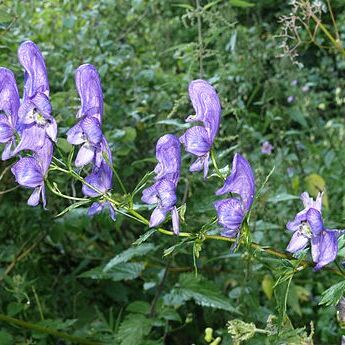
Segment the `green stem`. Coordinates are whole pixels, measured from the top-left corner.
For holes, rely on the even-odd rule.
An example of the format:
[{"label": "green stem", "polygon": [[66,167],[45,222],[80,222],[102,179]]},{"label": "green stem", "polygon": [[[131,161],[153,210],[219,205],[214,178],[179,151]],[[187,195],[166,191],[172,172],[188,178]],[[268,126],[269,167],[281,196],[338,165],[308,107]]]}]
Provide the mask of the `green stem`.
[{"label": "green stem", "polygon": [[[89,187],[98,193],[105,199],[117,207],[117,210],[121,213],[145,225],[149,225],[149,221],[139,213],[128,206],[122,205],[107,194],[103,193],[93,186],[87,183],[83,178],[73,171],[71,171],[55,166],[54,168],[67,174],[75,178]],[[260,251],[273,256],[291,260],[296,258],[290,255],[270,247],[264,246],[254,242],[250,242],[246,244],[253,249]],[[180,232],[177,236],[174,232],[161,228],[156,228],[159,232],[165,235],[172,236],[187,237],[193,238],[197,237],[197,234],[188,232]],[[225,237],[218,235],[205,235],[204,238],[206,240],[213,240],[224,241],[233,243],[237,240],[235,238],[231,238]],[[307,267],[312,267],[314,266],[313,262],[303,260],[299,269],[301,270]],[[338,275],[345,276],[345,273],[339,270],[333,269],[325,266],[324,270],[330,271]],[[211,149],[211,157],[214,156]],[[245,244],[242,240],[241,244]],[[217,165],[215,165],[216,170]],[[222,176],[220,172],[218,173]]]},{"label": "green stem", "polygon": [[18,326],[22,328],[28,329],[41,333],[47,334],[63,339],[70,341],[74,343],[85,345],[101,345],[102,343],[89,340],[79,337],[70,335],[66,333],[58,331],[54,329],[48,328],[31,323],[21,320],[7,316],[3,314],[0,314],[0,320],[9,324],[13,324]]},{"label": "green stem", "polygon": [[213,148],[211,150],[211,160],[215,170],[219,178],[222,178],[220,179],[225,180],[224,176],[223,176],[218,167],[218,164],[217,164]]},{"label": "green stem", "polygon": [[345,50],[342,46],[341,42],[333,37],[332,35],[326,27],[315,14],[312,14],[312,17],[315,22],[320,28],[330,41],[337,50],[344,56],[345,56]]}]

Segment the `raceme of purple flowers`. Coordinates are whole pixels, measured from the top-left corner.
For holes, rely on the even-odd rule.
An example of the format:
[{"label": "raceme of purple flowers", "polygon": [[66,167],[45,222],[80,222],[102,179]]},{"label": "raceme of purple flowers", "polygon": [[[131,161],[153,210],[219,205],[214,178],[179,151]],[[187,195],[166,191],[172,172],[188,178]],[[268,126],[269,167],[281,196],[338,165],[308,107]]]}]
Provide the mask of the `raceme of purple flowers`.
[{"label": "raceme of purple flowers", "polygon": [[156,207],[152,213],[150,220],[150,227],[156,227],[164,221],[168,213],[171,212],[171,214],[174,234],[179,234],[179,218],[176,206],[177,197],[176,196],[176,189],[180,175],[181,159],[180,144],[178,138],[175,136],[170,134],[166,134],[159,139],[156,146],[156,156],[158,163],[154,169],[155,175],[155,183],[151,186],[142,191],[142,201],[148,204],[156,204]]},{"label": "raceme of purple flowers", "polygon": [[[32,41],[26,41],[18,48],[18,59],[24,70],[24,91],[21,101],[14,74],[6,68],[0,68],[0,143],[4,144],[2,160],[18,157],[18,161],[12,166],[11,170],[18,184],[32,190],[27,204],[35,206],[41,202],[46,207],[45,179],[52,160],[54,144],[57,137],[57,124],[53,117],[49,96],[49,82],[44,59],[38,47]],[[203,171],[205,179],[208,173],[211,150],[220,125],[221,107],[219,98],[215,90],[207,81],[199,79],[191,82],[188,91],[195,114],[187,117],[186,122],[200,122],[196,125],[191,127],[179,138],[171,134],[163,135],[156,144],[156,158],[158,162],[154,170],[155,174],[154,183],[142,191],[142,201],[154,206],[149,223],[149,227],[157,227],[171,214],[173,232],[178,235],[180,230],[179,217],[177,206],[177,187],[180,176],[181,164],[181,155],[180,142],[184,145],[185,150],[197,157],[189,168],[190,172]],[[71,144],[80,146],[74,164],[79,170],[86,166],[89,172],[82,187],[83,195],[93,201],[87,213],[92,216],[108,208],[111,219],[115,220],[115,209],[107,197],[112,187],[112,156],[107,141],[102,132],[103,108],[103,94],[99,75],[94,65],[84,64],[77,69],[75,75],[76,86],[81,102],[80,108],[76,115],[78,121],[67,133],[67,139]],[[286,251],[298,253],[310,245],[316,271],[335,260],[338,250],[338,237],[343,231],[327,229],[324,225],[321,212],[322,204],[322,193],[318,195],[315,201],[306,192],[301,195],[304,207],[286,227],[293,234]],[[255,183],[253,171],[248,161],[237,152],[233,159],[231,172],[215,195],[230,194],[228,198],[219,200],[214,203],[222,236],[233,238],[239,236],[243,223],[248,217],[255,195]],[[267,141],[262,144],[261,150],[262,154],[271,154],[273,146]]]},{"label": "raceme of purple flowers", "polygon": [[[112,156],[107,142],[101,130],[101,126],[103,115],[103,95],[99,75],[95,67],[89,64],[84,64],[77,69],[75,75],[76,86],[81,100],[81,107],[77,114],[78,123],[67,132],[67,140],[74,145],[81,145],[75,161],[76,167],[82,167],[90,164],[92,167],[92,171],[84,180],[94,188],[84,184],[82,188],[83,194],[88,197],[98,197],[105,194],[112,189]],[[115,220],[115,210],[112,204],[106,200],[96,200],[90,207],[88,213],[91,216],[100,213],[103,209],[108,208],[111,219]]]},{"label": "raceme of purple flowers", "polygon": [[[20,156],[18,162],[13,165],[11,170],[16,180],[20,185],[33,190],[27,204],[35,207],[41,200],[45,208],[46,204],[44,178],[48,170],[53,154],[53,142],[56,141],[57,131],[56,123],[51,114],[51,107],[49,99],[49,85],[45,63],[39,48],[31,40],[21,44],[18,50],[18,59],[24,70],[24,91],[21,103],[14,75],[11,71],[5,68],[0,69],[1,88],[0,93],[0,107],[3,112],[0,122],[1,142],[6,144],[2,157],[4,161],[16,155]],[[30,156],[23,156],[23,151],[30,153]]]},{"label": "raceme of purple flowers", "polygon": [[231,174],[227,177],[223,186],[216,193],[216,195],[221,195],[230,193],[234,193],[238,196],[217,201],[214,205],[217,211],[219,224],[223,227],[222,235],[228,237],[236,237],[239,233],[243,221],[246,215],[249,211],[253,202],[255,193],[255,183],[253,171],[248,161],[244,157],[237,153],[236,153],[233,159]]}]

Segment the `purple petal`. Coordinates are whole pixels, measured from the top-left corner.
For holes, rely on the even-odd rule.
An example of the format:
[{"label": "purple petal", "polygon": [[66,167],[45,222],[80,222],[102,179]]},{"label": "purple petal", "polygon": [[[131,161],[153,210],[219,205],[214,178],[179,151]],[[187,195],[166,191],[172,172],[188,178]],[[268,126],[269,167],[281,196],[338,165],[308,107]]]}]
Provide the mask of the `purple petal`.
[{"label": "purple petal", "polygon": [[28,97],[32,97],[38,92],[45,93],[48,97],[49,93],[49,85],[47,73],[45,63],[42,55],[39,49],[36,44],[31,41],[27,41],[22,43],[18,50],[18,57],[19,61],[24,68],[25,72],[24,99]]},{"label": "purple petal", "polygon": [[240,227],[244,218],[245,214],[240,200],[233,198],[228,198],[230,199],[221,200],[214,203],[218,216],[218,223],[227,229],[234,230],[238,230]]},{"label": "purple petal", "polygon": [[309,241],[308,237],[304,236],[300,231],[296,231],[292,236],[292,237],[286,250],[292,253],[295,253],[303,249],[307,246]]},{"label": "purple petal", "polygon": [[92,204],[88,210],[88,216],[93,216],[100,213],[100,211],[101,213],[104,207],[104,204],[99,202],[95,202],[93,203]]},{"label": "purple petal", "polygon": [[15,156],[19,151],[26,150],[36,151],[40,149],[43,145],[45,141],[45,129],[40,126],[33,124],[35,125],[32,125],[24,126],[21,133],[21,139],[18,145],[14,151]]},{"label": "purple petal", "polygon": [[15,177],[16,182],[22,186],[30,188],[35,188],[41,186],[43,182],[43,176],[41,168],[38,161],[32,157],[24,157],[19,160],[16,164],[14,164],[11,170]]},{"label": "purple petal", "polygon": [[318,193],[317,197],[315,201],[311,198],[307,192],[303,192],[300,197],[306,210],[310,209],[308,208],[313,208],[319,211],[320,213],[322,210],[322,201],[323,193]]},{"label": "purple petal", "polygon": [[320,235],[313,238],[312,241],[312,253],[313,261],[316,263],[315,270],[318,270],[335,260],[338,252],[338,248],[337,237],[336,233],[332,231],[324,230]]},{"label": "purple petal", "polygon": [[40,186],[36,188],[35,188],[33,192],[27,202],[28,205],[33,207],[38,205],[40,200],[40,198],[42,187]]},{"label": "purple petal", "polygon": [[240,195],[243,202],[244,208],[247,212],[249,210],[252,204],[254,198],[255,190],[255,184],[254,175],[251,167],[248,161],[243,157],[240,154],[236,153],[233,160],[232,164],[232,168],[231,175],[227,177],[225,181],[224,186],[216,192],[216,195],[220,195],[231,192],[235,193]]},{"label": "purple petal", "polygon": [[196,114],[195,118],[189,117],[187,121],[202,121],[209,134],[210,142],[213,142],[219,128],[220,121],[221,107],[220,103],[219,98],[215,90],[207,81],[199,79],[192,81],[189,85],[189,95]]},{"label": "purple petal", "polygon": [[6,144],[4,149],[2,153],[2,160],[6,160],[11,158],[13,155],[13,150],[15,146],[15,140],[11,140]]},{"label": "purple petal", "polygon": [[9,121],[6,115],[2,114],[0,114],[0,143],[6,143],[11,140],[14,135],[14,130],[9,122]]},{"label": "purple petal", "polygon": [[207,132],[205,128],[200,126],[195,126],[188,129],[183,136],[180,137],[180,142],[185,145],[185,150],[188,152],[200,157],[207,154],[211,148],[211,143]]},{"label": "purple petal", "polygon": [[80,121],[80,123],[81,127],[88,141],[94,145],[96,145],[100,143],[102,139],[102,132],[101,130],[99,121],[95,118],[88,116],[84,118]]},{"label": "purple petal", "polygon": [[152,213],[150,219],[150,221],[149,226],[152,227],[150,228],[155,227],[162,223],[165,219],[169,210],[163,208],[157,207],[156,207]]},{"label": "purple petal", "polygon": [[19,119],[20,124],[31,124],[35,122],[35,107],[33,103],[28,97],[27,99],[23,100],[22,104],[20,106],[18,111]]},{"label": "purple petal", "polygon": [[162,179],[156,183],[156,188],[159,200],[159,204],[163,207],[165,208],[169,208],[173,207],[176,203],[177,199],[176,194],[176,188],[174,183],[173,182],[166,179]]},{"label": "purple petal", "polygon": [[54,142],[56,142],[57,138],[57,126],[56,121],[52,118],[47,124],[45,128],[47,136]]},{"label": "purple petal", "polygon": [[310,208],[307,213],[307,221],[311,229],[313,235],[316,236],[320,234],[323,231],[324,227],[322,218],[321,214],[318,210],[311,208]]},{"label": "purple petal", "polygon": [[80,147],[82,148],[80,148],[75,161],[75,166],[78,167],[82,167],[90,163],[93,159],[95,155],[95,148],[91,145],[87,143],[85,143],[85,144]]},{"label": "purple petal", "polygon": [[42,93],[37,93],[31,100],[32,103],[37,112],[44,116],[48,120],[51,116],[52,109],[51,106],[49,99],[46,94]]},{"label": "purple petal", "polygon": [[84,134],[81,126],[79,122],[67,131],[67,141],[73,145],[79,145],[84,143],[85,141]]},{"label": "purple petal", "polygon": [[14,129],[16,126],[19,106],[20,104],[20,100],[18,91],[14,75],[11,71],[5,68],[0,67],[0,110],[4,111],[9,118],[9,122]]},{"label": "purple petal", "polygon": [[177,137],[170,134],[168,134],[161,137],[158,141],[156,145],[156,157],[159,163],[157,165],[155,169],[156,175],[157,173],[156,179],[167,178],[173,181],[177,184],[180,175],[181,159],[180,147],[180,143]]},{"label": "purple petal", "polygon": [[44,144],[40,149],[35,152],[34,157],[37,160],[41,167],[44,176],[47,172],[49,168],[52,159],[53,153],[53,144],[46,136]]},{"label": "purple petal", "polygon": [[[107,191],[111,189],[112,181],[112,170],[105,162],[101,165],[102,166],[92,173],[85,178],[85,181],[96,189],[102,193],[106,193]],[[99,195],[99,193],[91,188],[84,184],[82,188],[83,194],[86,196],[95,197]]]},{"label": "purple petal", "polygon": [[88,64],[84,64],[79,67],[76,71],[75,76],[76,85],[79,95],[81,99],[81,108],[78,117],[89,116],[96,118],[100,122],[102,121],[103,111],[103,95],[99,75],[96,69],[93,65]]},{"label": "purple petal", "polygon": [[148,204],[156,204],[158,201],[158,193],[156,188],[156,184],[153,185],[147,188],[142,191],[142,196],[141,200],[145,203]]}]

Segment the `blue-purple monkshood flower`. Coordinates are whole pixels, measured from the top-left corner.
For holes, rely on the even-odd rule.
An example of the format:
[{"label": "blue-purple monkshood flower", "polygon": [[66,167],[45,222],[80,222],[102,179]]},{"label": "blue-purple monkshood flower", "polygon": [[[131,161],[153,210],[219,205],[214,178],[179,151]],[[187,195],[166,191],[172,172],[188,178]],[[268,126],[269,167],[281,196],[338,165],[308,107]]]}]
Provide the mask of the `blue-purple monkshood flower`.
[{"label": "blue-purple monkshood flower", "polygon": [[264,141],[261,146],[261,153],[267,155],[271,155],[273,148],[273,147],[270,143],[269,141]]},{"label": "blue-purple monkshood flower", "polygon": [[[95,167],[92,173],[85,178],[85,181],[95,189],[93,189],[88,186],[84,184],[82,188],[83,194],[88,197],[99,197],[99,196],[107,193],[112,187],[112,171],[108,164],[103,160],[100,167]],[[116,216],[114,207],[109,201],[105,200],[98,200],[91,205],[88,211],[88,216],[93,216],[101,212],[105,209],[108,209],[111,219],[115,220]]]},{"label": "blue-purple monkshood flower", "polygon": [[31,206],[37,206],[41,200],[44,208],[46,205],[46,198],[44,180],[49,168],[52,159],[53,151],[53,145],[51,141],[46,137],[43,145],[40,149],[33,153],[32,157],[24,157],[20,158],[18,162],[13,165],[11,169],[17,183],[22,186],[34,190],[27,202]]},{"label": "blue-purple monkshood flower", "polygon": [[14,75],[10,70],[1,67],[0,70],[0,143],[5,144],[5,148],[2,154],[2,160],[6,160],[10,158],[13,154],[14,147],[16,146],[16,132],[18,116],[18,111],[20,104],[20,100],[18,91]]},{"label": "blue-purple monkshood flower", "polygon": [[115,221],[115,210],[112,204],[101,196],[110,191],[112,187],[112,179],[113,173],[109,164],[112,164],[112,155],[108,144],[102,132],[101,125],[103,114],[103,96],[99,74],[94,66],[89,64],[83,64],[75,72],[76,87],[81,100],[81,107],[77,114],[77,118],[80,118],[79,122],[67,132],[67,140],[74,145],[82,145],[79,150],[75,162],[76,167],[82,167],[88,164],[92,163],[92,172],[84,180],[91,186],[83,185],[82,190],[85,196],[93,198],[99,198],[91,206],[88,211],[88,215],[92,216],[101,212],[105,209],[108,209],[111,218]]},{"label": "blue-purple monkshood flower", "polygon": [[152,213],[150,219],[149,227],[155,227],[162,223],[166,218],[167,214],[171,211],[173,230],[175,234],[179,234],[179,218],[176,206],[177,199],[176,190],[180,174],[181,161],[180,144],[178,138],[170,133],[161,137],[158,141],[156,147],[156,156],[158,163],[154,170],[156,174],[155,183],[151,186],[143,190],[141,200],[148,204],[156,204],[156,207]]},{"label": "blue-purple monkshood flower", "polygon": [[237,197],[233,197],[215,202],[214,205],[217,211],[218,217],[218,223],[224,228],[221,235],[228,237],[236,237],[239,233],[243,221],[246,215],[249,211],[253,202],[255,193],[255,183],[253,171],[248,161],[244,157],[237,153],[236,153],[233,160],[231,173],[227,178],[222,188],[217,191],[215,195],[222,195],[228,193],[233,193],[237,195]]},{"label": "blue-purple monkshood flower", "polygon": [[40,150],[46,141],[45,138],[47,137],[55,143],[57,135],[57,125],[55,120],[51,114],[52,111],[49,99],[49,83],[44,59],[39,49],[36,44],[30,41],[26,41],[19,46],[18,53],[18,58],[25,71],[24,76],[24,91],[23,100],[18,112],[18,129],[20,136],[20,141],[14,152],[14,155],[23,150],[27,150],[36,151]]},{"label": "blue-purple monkshood flower", "polygon": [[81,118],[79,122],[67,132],[67,140],[74,145],[82,145],[80,148],[75,161],[75,165],[78,167],[82,167],[92,162],[96,167],[100,167],[103,160],[103,154],[107,155],[109,159],[111,155],[106,140],[102,134],[101,125],[103,113],[103,95],[99,75],[95,67],[89,64],[84,64],[79,67],[75,74],[76,85],[81,101],[81,107],[77,114],[77,118]]},{"label": "blue-purple monkshood flower", "polygon": [[196,115],[189,116],[186,120],[186,122],[202,122],[204,126],[195,126],[190,128],[180,137],[180,141],[185,147],[186,151],[195,155],[199,158],[190,166],[190,171],[192,172],[204,170],[204,177],[206,178],[208,171],[209,157],[210,151],[219,128],[220,123],[221,107],[219,98],[215,90],[207,81],[199,79],[191,82],[188,89],[190,98]]},{"label": "blue-purple monkshood flower", "polygon": [[313,262],[316,263],[315,270],[319,270],[326,265],[334,261],[337,255],[338,249],[338,241],[337,239],[340,232],[339,230],[333,230],[325,228],[323,222],[321,213],[322,205],[322,193],[319,193],[315,201],[310,197],[308,193],[305,192],[300,196],[304,206],[304,209],[297,214],[294,220],[287,223],[287,230],[294,233],[286,250],[292,253],[296,253],[306,248],[310,241]]}]

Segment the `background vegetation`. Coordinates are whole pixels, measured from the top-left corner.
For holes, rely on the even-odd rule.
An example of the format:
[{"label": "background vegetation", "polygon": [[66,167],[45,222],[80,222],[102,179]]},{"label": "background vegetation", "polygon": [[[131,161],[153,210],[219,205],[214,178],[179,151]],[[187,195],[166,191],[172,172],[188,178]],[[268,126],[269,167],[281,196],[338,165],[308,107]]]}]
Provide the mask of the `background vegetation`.
[{"label": "background vegetation", "polygon": [[[253,241],[284,251],[289,240],[285,225],[301,207],[298,197],[305,189],[315,196],[318,190],[326,187],[325,218],[330,228],[344,228],[345,57],[340,50],[330,49],[325,33],[319,32],[314,42],[305,43],[307,36],[302,36],[303,43],[298,47],[300,67],[288,57],[278,58],[282,41],[280,16],[289,14],[292,8],[286,1],[266,0],[248,2],[239,0],[200,1],[130,0],[66,0],[62,1],[14,0],[0,2],[0,65],[12,69],[22,90],[22,71],[17,60],[17,48],[22,41],[29,39],[37,43],[45,56],[50,82],[52,103],[59,130],[59,148],[69,150],[64,140],[67,129],[73,125],[79,104],[74,84],[74,70],[82,63],[93,63],[101,75],[105,101],[104,129],[113,153],[115,167],[130,192],[155,165],[154,150],[157,139],[167,132],[181,135],[186,127],[184,120],[193,111],[187,96],[187,84],[201,75],[217,88],[223,107],[221,129],[215,145],[219,167],[230,165],[234,152],[242,152],[254,167],[258,190],[275,167],[254,205],[250,224]],[[217,241],[199,242],[199,257],[194,263],[196,244],[150,231],[141,224],[119,215],[115,223],[103,215],[90,219],[85,208],[76,208],[59,217],[55,217],[70,204],[49,193],[48,211],[26,206],[28,191],[17,189],[0,195],[0,344],[53,344],[88,343],[88,338],[97,343],[129,345],[196,344],[218,343],[205,335],[205,328],[213,328],[213,339],[220,337],[222,345],[236,343],[228,333],[226,322],[237,318],[247,323],[237,325],[248,333],[255,333],[252,323],[260,330],[245,344],[311,344],[310,332],[315,344],[339,344],[341,333],[335,306],[319,305],[322,293],[337,282],[343,284],[343,278],[330,269],[314,273],[311,267],[295,272],[293,262],[241,247],[233,254],[228,243]],[[188,173],[190,155],[185,155],[179,191],[179,206],[186,202],[183,228],[193,233],[215,216],[213,204],[219,181],[212,177],[206,182],[197,174]],[[345,6],[343,0],[331,0],[341,40],[345,40]],[[65,176],[53,172],[48,176],[67,194],[82,187]],[[9,171],[10,162],[0,162],[1,191],[12,188],[15,182]],[[328,29],[335,35],[329,12],[326,5],[321,17]],[[274,147],[271,155],[261,154],[261,145],[267,139]],[[2,314],[24,321],[28,324],[15,324],[2,319]],[[142,245],[131,247],[132,243],[145,234],[150,235]],[[100,269],[117,255],[111,270],[105,273]],[[339,261],[330,267],[339,272],[344,251],[341,246]],[[150,214],[136,196],[136,207],[145,214]],[[57,338],[50,330],[63,333]],[[119,186],[115,185],[115,193],[121,193]]]}]

